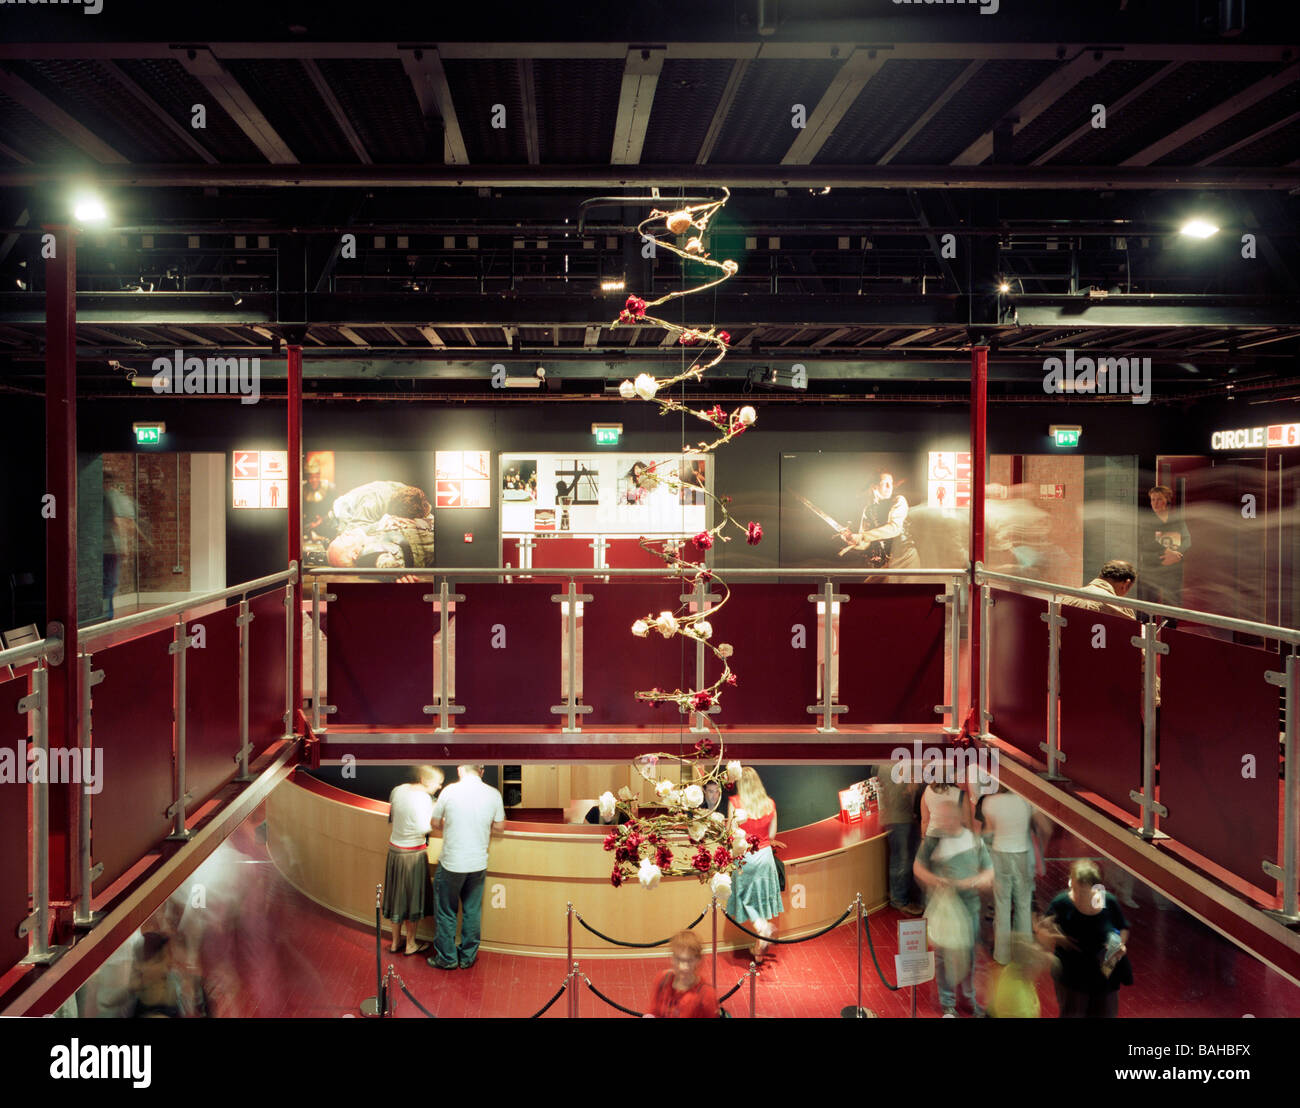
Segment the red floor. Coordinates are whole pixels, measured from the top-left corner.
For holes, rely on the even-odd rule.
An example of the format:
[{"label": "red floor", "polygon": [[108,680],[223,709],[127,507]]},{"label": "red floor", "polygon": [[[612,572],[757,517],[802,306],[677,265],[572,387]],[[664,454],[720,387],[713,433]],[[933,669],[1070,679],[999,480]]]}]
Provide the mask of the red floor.
[{"label": "red floor", "polygon": [[[211,1015],[227,1017],[339,1017],[356,1014],[361,1000],[376,993],[373,932],[338,917],[303,897],[278,875],[251,819],[194,876],[204,887],[202,908],[187,908],[180,927],[198,953]],[[1121,1015],[1129,1017],[1300,1017],[1300,990],[1177,909],[1158,910],[1151,893],[1139,887],[1130,943],[1137,984],[1122,991]],[[392,960],[413,995],[438,1017],[527,1017],[554,995],[565,971],[561,960],[483,953],[470,971],[441,972],[428,966],[422,956],[392,958],[385,947],[384,967]],[[856,953],[853,927],[847,924],[818,940],[782,948],[778,962],[762,971],[756,988],[759,1017],[834,1017],[855,998]],[[582,968],[596,987],[621,1004],[641,1011],[654,979],[667,966],[665,959],[604,959],[585,962]],[[884,1018],[909,1016],[910,991],[890,992],[877,979],[863,936],[863,1004]],[[883,970],[892,980],[899,914],[887,909],[871,916],[870,927]],[[1055,843],[1044,891],[1063,889],[1072,840]],[[730,955],[718,955],[719,991],[726,991],[741,977],[745,964]],[[624,1017],[583,987],[579,1006],[582,1017]],[[933,984],[917,989],[918,1016],[939,1016]],[[748,983],[726,1004],[733,1017],[749,1016]],[[1049,982],[1040,983],[1043,1016],[1055,1016],[1056,1007]],[[414,1005],[399,995],[398,1016],[423,1018]],[[543,1018],[565,1018],[568,996],[561,998]],[[83,1014],[95,1014],[93,982]],[[157,916],[145,930],[160,926]]]}]

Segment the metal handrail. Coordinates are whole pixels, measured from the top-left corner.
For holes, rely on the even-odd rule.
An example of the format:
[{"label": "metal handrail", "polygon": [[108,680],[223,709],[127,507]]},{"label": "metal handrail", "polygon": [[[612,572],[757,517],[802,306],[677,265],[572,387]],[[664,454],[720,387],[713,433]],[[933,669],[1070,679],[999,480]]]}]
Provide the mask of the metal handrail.
[{"label": "metal handrail", "polygon": [[[303,573],[342,578],[358,576],[379,578],[403,576],[414,576],[423,581],[439,577],[463,578],[484,576],[669,578],[678,579],[682,574],[654,568],[623,569],[586,567],[569,568],[471,567],[396,568],[390,569],[318,566],[304,568]],[[727,580],[781,577],[786,578],[828,578],[897,577],[946,578],[969,575],[969,566],[944,569],[909,569],[905,570],[831,567],[826,568],[776,567],[771,569],[709,569],[716,576],[724,576]],[[687,569],[684,575],[690,575],[691,570]]]},{"label": "metal handrail", "polygon": [[[296,566],[287,570],[233,586],[192,597],[164,606],[148,609],[144,611],[78,630],[79,644],[83,647],[91,642],[113,634],[143,626],[172,615],[177,615],[206,604],[235,597],[242,598],[256,589],[292,582],[296,579]],[[0,653],[0,662],[5,657]]]},{"label": "metal handrail", "polygon": [[[1293,644],[1300,644],[1300,629],[1282,627],[1139,600],[1126,596],[1115,600],[1114,604],[1152,615],[1187,621],[1231,631],[1284,641]],[[1096,602],[1099,594],[1084,590],[987,570],[977,562],[975,572],[977,584],[989,583],[1013,585],[1051,595],[1074,597]]]},{"label": "metal handrail", "polygon": [[42,639],[35,642],[26,644],[0,651],[0,666],[10,666],[24,664],[29,661],[37,661],[44,657],[47,651],[46,640]]}]

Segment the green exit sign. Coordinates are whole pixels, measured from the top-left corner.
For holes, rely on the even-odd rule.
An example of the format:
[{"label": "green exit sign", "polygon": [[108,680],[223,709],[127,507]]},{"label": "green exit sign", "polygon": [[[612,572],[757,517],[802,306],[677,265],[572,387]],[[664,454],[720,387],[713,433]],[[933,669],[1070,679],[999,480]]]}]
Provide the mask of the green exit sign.
[{"label": "green exit sign", "polygon": [[165,424],[150,424],[138,423],[133,425],[136,438],[137,445],[160,445],[161,436],[165,429]]},{"label": "green exit sign", "polygon": [[1052,427],[1052,433],[1055,446],[1059,448],[1070,448],[1077,447],[1080,441],[1081,427]]},{"label": "green exit sign", "polygon": [[623,429],[621,424],[611,424],[605,425],[595,424],[592,428],[595,437],[596,445],[619,445],[621,434]]}]

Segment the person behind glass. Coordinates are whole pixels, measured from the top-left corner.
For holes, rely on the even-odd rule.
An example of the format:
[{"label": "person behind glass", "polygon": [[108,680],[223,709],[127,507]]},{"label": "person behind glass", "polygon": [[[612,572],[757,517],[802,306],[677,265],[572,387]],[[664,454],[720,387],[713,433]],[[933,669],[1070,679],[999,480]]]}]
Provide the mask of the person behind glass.
[{"label": "person behind glass", "polygon": [[912,782],[912,764],[897,762],[876,767],[875,772],[879,782],[878,793],[879,822],[886,834],[889,854],[889,886],[891,907],[910,916],[919,916],[923,910],[917,901],[912,869],[920,839],[918,822],[915,813],[915,800],[919,785]]},{"label": "person behind glass", "polygon": [[994,880],[993,864],[987,846],[962,824],[960,812],[956,805],[946,804],[936,809],[931,820],[932,833],[924,838],[914,865],[914,875],[931,897],[941,889],[948,888],[956,892],[967,916],[968,936],[961,948],[953,947],[944,950],[936,946],[936,982],[939,999],[945,1017],[955,1017],[957,1013],[958,974],[953,965],[967,966],[960,980],[961,991],[969,1002],[976,1016],[984,1015],[975,995],[975,949],[979,923],[980,893],[991,888]]},{"label": "person behind glass", "polygon": [[1190,546],[1190,536],[1181,512],[1173,508],[1174,498],[1172,490],[1166,486],[1156,485],[1148,491],[1151,514],[1142,513],[1139,564],[1141,587],[1137,598],[1176,607],[1181,605],[1184,557]]},{"label": "person behind glass", "polygon": [[996,794],[981,799],[981,812],[984,826],[992,831],[991,854],[994,871],[994,960],[1003,966],[1012,958],[1012,934],[1028,937],[1031,933],[1031,910],[1034,887],[1034,869],[1030,838],[1032,809],[1024,799],[999,786]]},{"label": "person behind glass", "polygon": [[[442,970],[467,969],[475,962],[480,942],[482,900],[491,836],[504,828],[504,807],[500,791],[482,782],[483,765],[460,765],[458,782],[445,788],[434,805],[431,828],[442,833],[443,847],[433,884],[435,927],[434,955],[427,959],[429,965]],[[459,945],[456,940],[458,908],[461,912]]]},{"label": "person behind glass", "polygon": [[699,938],[691,931],[680,931],[670,941],[671,969],[665,971],[656,983],[647,1018],[717,1018],[720,1013],[714,989],[699,977],[698,972],[702,957],[702,945]]},{"label": "person behind glass", "polygon": [[1068,891],[1057,894],[1034,930],[1042,947],[1055,952],[1060,964],[1054,974],[1060,1018],[1117,1018],[1120,985],[1133,983],[1132,970],[1126,954],[1130,928],[1117,899],[1100,885],[1101,874],[1095,862],[1083,858],[1072,865]]},{"label": "person behind glass", "polygon": [[746,853],[734,875],[728,911],[736,922],[749,926],[764,938],[755,942],[752,957],[760,965],[771,956],[767,952],[776,929],[771,921],[784,911],[775,857],[771,843],[777,831],[777,809],[753,767],[745,766],[742,771],[732,809],[738,826],[745,832],[746,839],[757,844],[757,851]]},{"label": "person behind glass", "polygon": [[[383,889],[382,913],[392,924],[391,952],[412,955],[428,948],[428,943],[417,943],[416,934],[420,921],[433,913],[433,898],[427,856],[427,843],[434,807],[432,796],[441,786],[445,775],[434,766],[422,765],[412,768],[410,780],[394,788],[389,799],[391,829]],[[406,932],[403,946],[402,929]]]}]

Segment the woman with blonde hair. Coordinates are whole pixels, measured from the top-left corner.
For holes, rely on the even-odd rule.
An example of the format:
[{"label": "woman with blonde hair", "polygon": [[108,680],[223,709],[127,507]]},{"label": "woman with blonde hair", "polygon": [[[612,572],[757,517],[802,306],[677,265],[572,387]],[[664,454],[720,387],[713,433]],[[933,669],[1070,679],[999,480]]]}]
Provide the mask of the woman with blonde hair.
[{"label": "woman with blonde hair", "polygon": [[776,934],[771,921],[783,911],[776,861],[771,844],[777,830],[777,811],[754,767],[746,766],[742,771],[732,809],[737,826],[744,831],[747,841],[755,843],[758,849],[745,854],[740,868],[734,876],[728,911],[735,921],[748,926],[764,937],[753,947],[753,960],[761,965],[769,956],[770,943],[765,942]]}]

